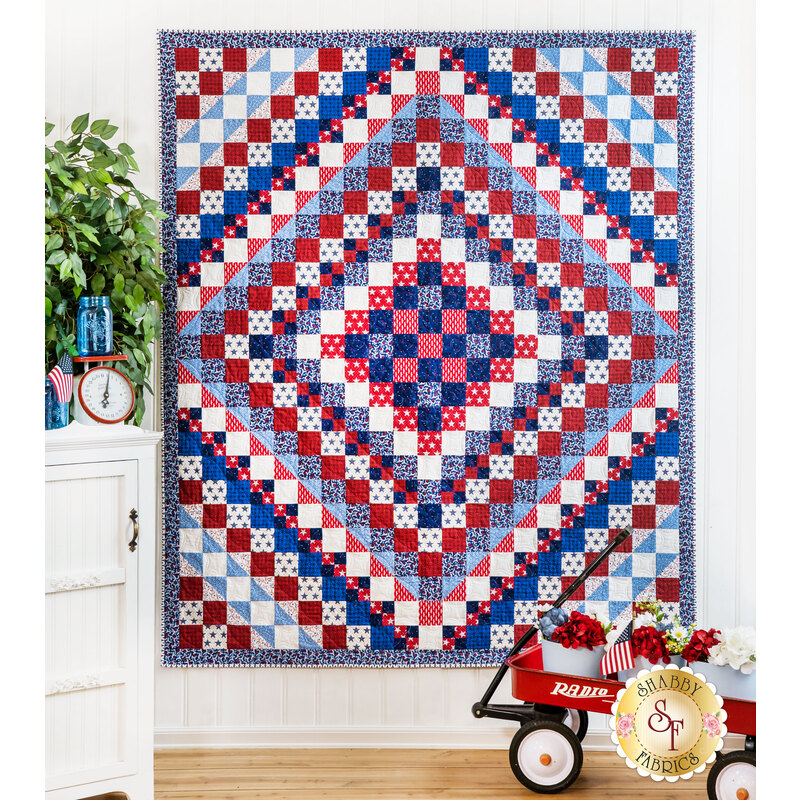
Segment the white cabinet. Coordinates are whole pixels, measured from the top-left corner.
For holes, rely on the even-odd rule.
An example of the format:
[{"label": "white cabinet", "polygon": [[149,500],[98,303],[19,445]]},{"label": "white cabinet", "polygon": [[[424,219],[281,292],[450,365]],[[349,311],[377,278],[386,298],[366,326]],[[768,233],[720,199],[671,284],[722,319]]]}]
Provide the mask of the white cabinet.
[{"label": "white cabinet", "polygon": [[46,433],[46,686],[46,787],[48,800],[76,800],[110,792],[125,792],[131,800],[153,800],[153,689],[155,630],[155,551],[160,528],[156,516],[156,449],[162,435],[125,425],[87,427],[74,422],[67,428]]}]

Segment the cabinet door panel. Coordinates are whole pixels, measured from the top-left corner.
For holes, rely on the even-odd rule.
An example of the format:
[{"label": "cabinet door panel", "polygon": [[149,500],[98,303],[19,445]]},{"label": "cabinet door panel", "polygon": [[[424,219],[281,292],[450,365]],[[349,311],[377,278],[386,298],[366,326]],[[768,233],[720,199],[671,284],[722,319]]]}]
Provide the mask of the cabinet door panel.
[{"label": "cabinet door panel", "polygon": [[137,504],[137,465],[135,461],[111,461],[46,467],[46,644],[47,784],[48,790],[132,774],[136,770],[137,636],[137,552],[127,546],[134,533],[129,513]]}]

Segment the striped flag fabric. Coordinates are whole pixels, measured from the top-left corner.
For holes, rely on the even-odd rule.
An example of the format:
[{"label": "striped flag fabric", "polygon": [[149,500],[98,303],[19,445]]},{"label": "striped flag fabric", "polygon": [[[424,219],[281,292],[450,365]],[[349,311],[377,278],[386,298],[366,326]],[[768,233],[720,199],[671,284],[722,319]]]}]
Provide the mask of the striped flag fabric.
[{"label": "striped flag fabric", "polygon": [[57,398],[61,402],[66,402],[70,400],[73,389],[73,364],[72,359],[69,353],[65,353],[59,360],[54,368],[49,372],[47,376],[54,385]]},{"label": "striped flag fabric", "polygon": [[604,656],[600,665],[600,670],[603,675],[607,675],[629,669],[633,669],[634,665],[634,659],[631,645],[633,625],[632,619],[623,630],[610,649]]}]

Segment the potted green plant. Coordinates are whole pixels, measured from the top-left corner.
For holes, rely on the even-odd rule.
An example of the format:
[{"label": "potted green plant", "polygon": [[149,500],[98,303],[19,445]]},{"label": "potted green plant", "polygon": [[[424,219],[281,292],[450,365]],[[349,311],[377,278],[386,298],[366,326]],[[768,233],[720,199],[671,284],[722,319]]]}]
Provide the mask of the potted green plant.
[{"label": "potted green plant", "polygon": [[[136,188],[129,176],[139,171],[132,147],[122,142],[114,149],[108,142],[119,129],[105,120],[90,122],[88,113],[73,120],[68,137],[45,146],[45,371],[49,371],[65,351],[76,356],[76,318],[81,294],[108,295],[114,318],[114,350],[129,357],[115,366],[131,380],[136,396],[135,411],[130,420],[140,425],[145,410],[144,390],[153,391],[148,379],[152,363],[151,344],[159,337],[161,328],[160,313],[162,306],[161,286],[167,279],[159,265],[158,221],[166,216],[155,201]],[[45,136],[53,132],[54,124],[45,122]]]}]

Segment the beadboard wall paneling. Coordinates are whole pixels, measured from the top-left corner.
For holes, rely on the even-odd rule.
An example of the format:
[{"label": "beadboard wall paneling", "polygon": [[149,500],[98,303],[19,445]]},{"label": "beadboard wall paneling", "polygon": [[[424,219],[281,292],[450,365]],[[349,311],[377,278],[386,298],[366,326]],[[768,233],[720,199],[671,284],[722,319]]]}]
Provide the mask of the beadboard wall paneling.
[{"label": "beadboard wall paneling", "polygon": [[[96,0],[73,0],[68,14],[63,3],[47,0],[46,116],[61,129],[84,110],[121,124],[122,137],[135,148],[142,171],[138,181],[146,192],[157,193],[158,160],[156,30],[170,28],[234,29],[391,28],[470,29],[683,28],[697,31],[695,154],[697,311],[697,463],[698,607],[701,618],[718,625],[754,622],[754,502],[749,488],[754,480],[753,228],[753,50],[754,6],[747,0],[463,0],[380,2],[373,0],[244,0],[232,5],[213,0],[143,0],[123,6],[112,38],[98,19],[103,6]],[[492,670],[396,670],[166,669],[156,666],[156,742],[158,746],[262,744],[302,745],[506,746],[513,728],[498,721],[475,721],[468,711],[490,680]],[[609,741],[599,719],[594,719],[588,744],[602,747]],[[147,417],[151,422],[159,418],[157,401]],[[510,699],[505,685],[499,699]]]}]

